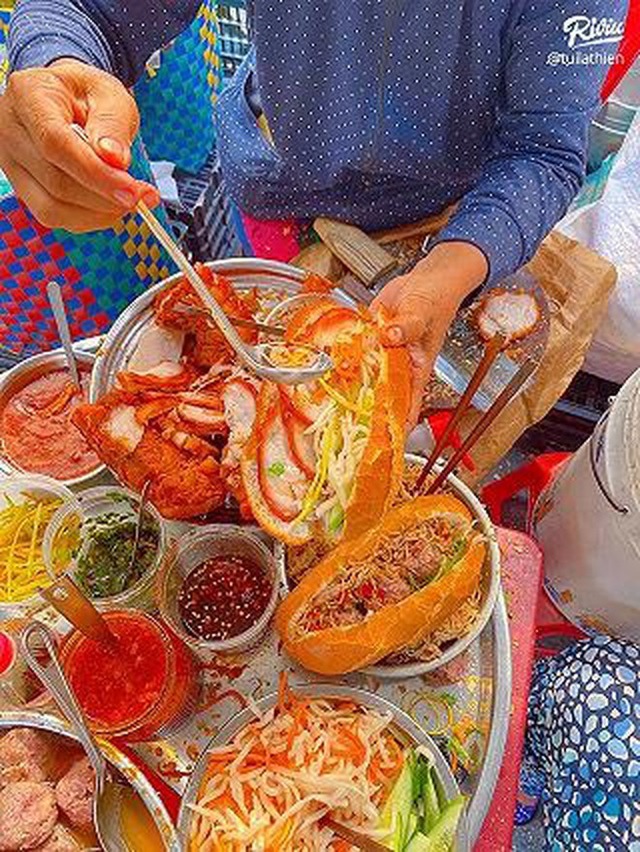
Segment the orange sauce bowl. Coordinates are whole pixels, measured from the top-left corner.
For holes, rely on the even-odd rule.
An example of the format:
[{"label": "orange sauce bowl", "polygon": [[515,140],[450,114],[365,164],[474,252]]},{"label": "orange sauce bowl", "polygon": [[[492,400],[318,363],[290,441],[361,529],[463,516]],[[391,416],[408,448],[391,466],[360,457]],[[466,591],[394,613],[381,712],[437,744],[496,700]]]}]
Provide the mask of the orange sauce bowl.
[{"label": "orange sauce bowl", "polygon": [[63,668],[78,701],[91,727],[97,734],[133,742],[164,736],[181,725],[193,711],[199,688],[199,671],[195,659],[184,643],[152,617],[142,612],[131,610],[113,610],[103,615],[116,640],[113,645],[103,644],[74,630],[65,640],[61,654]]}]

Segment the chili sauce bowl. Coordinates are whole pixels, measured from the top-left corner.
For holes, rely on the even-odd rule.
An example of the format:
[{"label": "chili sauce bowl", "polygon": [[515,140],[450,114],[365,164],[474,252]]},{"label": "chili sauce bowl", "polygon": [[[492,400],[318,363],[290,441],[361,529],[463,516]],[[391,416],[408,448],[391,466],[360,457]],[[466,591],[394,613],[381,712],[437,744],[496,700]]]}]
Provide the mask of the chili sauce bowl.
[{"label": "chili sauce bowl", "polygon": [[[0,414],[14,396],[31,383],[52,372],[65,369],[67,365],[65,354],[60,350],[39,353],[26,359],[0,375]],[[50,478],[70,488],[83,487],[96,481],[106,470],[106,466],[100,461],[93,469],[78,476],[66,479]],[[3,448],[0,435],[0,472],[7,474],[42,475],[48,474],[22,469]],[[74,353],[79,370],[93,372],[95,357],[91,353],[75,350]]]},{"label": "chili sauce bowl", "polygon": [[[275,559],[266,545],[254,534],[230,525],[212,525],[189,531],[173,545],[158,575],[156,586],[157,604],[163,620],[175,632],[196,652],[231,653],[243,651],[255,645],[265,633],[276,609],[279,596],[279,585]],[[233,595],[234,570],[242,571],[241,561],[252,565],[263,574],[270,589],[261,589],[264,606],[260,606],[252,623],[238,632],[223,638],[208,639],[189,628],[184,618],[184,598],[189,578],[193,581],[195,572],[206,563],[217,559],[229,561],[229,575],[226,583],[220,578],[221,589],[227,591],[227,596]],[[239,616],[247,615],[239,595],[227,601],[221,600],[214,591],[209,599],[200,600],[205,614],[222,623]]]}]

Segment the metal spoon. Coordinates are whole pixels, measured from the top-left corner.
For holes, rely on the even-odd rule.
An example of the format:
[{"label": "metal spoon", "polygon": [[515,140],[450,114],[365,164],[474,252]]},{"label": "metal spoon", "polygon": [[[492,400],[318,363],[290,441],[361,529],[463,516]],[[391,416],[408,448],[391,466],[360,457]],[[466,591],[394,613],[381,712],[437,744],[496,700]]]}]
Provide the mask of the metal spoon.
[{"label": "metal spoon", "polygon": [[60,286],[57,281],[52,280],[47,283],[47,293],[49,301],[54,317],[59,336],[67,361],[72,381],[77,388],[81,389],[79,373],[73,350],[70,332],[63,299]]},{"label": "metal spoon", "polygon": [[132,550],[126,574],[131,575],[139,546],[143,520],[145,505],[149,488],[151,484],[151,480],[147,479],[144,483],[139,496],[139,504],[135,530],[134,541]]},{"label": "metal spoon", "polygon": [[[282,384],[297,384],[315,380],[332,368],[333,364],[328,354],[314,347],[279,343],[276,350],[283,354],[286,347],[293,352],[305,348],[313,359],[311,363],[293,367],[279,365],[274,361],[273,344],[260,344],[253,346],[245,343],[213,295],[209,290],[173,238],[166,230],[144,202],[140,199],[135,209],[189,282],[216,323],[221,332],[244,366],[260,377]],[[73,123],[72,128],[83,141],[90,145],[90,140],[82,127]]]},{"label": "metal spoon", "polygon": [[[118,852],[122,849],[120,815],[123,799],[130,794],[130,788],[110,777],[106,760],[89,729],[83,714],[61,666],[56,647],[54,634],[44,625],[36,621],[31,621],[22,632],[20,642],[22,652],[30,667],[50,692],[64,715],[72,726],[95,772],[96,786],[93,802],[94,825],[99,842],[104,850]],[[50,663],[45,669],[41,662],[43,649],[47,653]]]}]

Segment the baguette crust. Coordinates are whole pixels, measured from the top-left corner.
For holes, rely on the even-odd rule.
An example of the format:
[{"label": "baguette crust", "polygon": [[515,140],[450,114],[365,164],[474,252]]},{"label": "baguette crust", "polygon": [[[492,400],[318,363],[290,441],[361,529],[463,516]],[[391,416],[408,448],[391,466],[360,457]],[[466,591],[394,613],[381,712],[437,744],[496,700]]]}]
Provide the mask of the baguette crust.
[{"label": "baguette crust", "polygon": [[[394,501],[400,487],[404,466],[405,425],[410,403],[411,380],[409,355],[405,348],[381,348],[380,374],[374,390],[374,403],[370,434],[356,473],[349,503],[346,508],[341,540],[353,539],[376,525]],[[289,522],[273,510],[261,487],[260,448],[262,415],[259,403],[253,433],[242,455],[241,466],[244,487],[254,516],[265,530],[283,542],[293,545],[304,543],[323,532],[311,523],[297,524]],[[353,322],[361,322],[360,316],[352,310],[337,306],[333,300],[326,298],[300,309],[291,322],[288,332],[292,340],[308,340],[307,334],[311,334],[311,342],[317,343],[312,334],[312,327],[326,319],[336,318],[342,323],[351,316]],[[306,474],[313,473],[293,445],[292,455],[296,463]],[[285,397],[284,416],[288,415]]]},{"label": "baguette crust", "polygon": [[401,601],[384,607],[356,624],[326,629],[300,636],[295,629],[298,617],[312,599],[341,571],[366,558],[373,552],[382,536],[408,530],[417,523],[442,513],[457,513],[470,521],[472,515],[464,504],[450,495],[433,495],[417,498],[390,512],[379,525],[355,540],[344,541],[315,567],[304,576],[300,584],[284,600],[277,611],[275,624],[288,654],[305,668],[324,675],[338,675],[366,667],[405,647],[418,643],[426,635],[439,627],[478,587],[486,554],[486,545],[480,541],[474,543],[462,559],[447,574]]},{"label": "baguette crust", "polygon": [[410,365],[409,356],[405,348],[390,349],[384,348],[381,374],[377,384],[371,432],[354,484],[351,499],[346,511],[343,540],[351,540],[365,533],[379,523],[380,519],[388,510],[398,494],[404,469],[405,425],[410,403]]}]

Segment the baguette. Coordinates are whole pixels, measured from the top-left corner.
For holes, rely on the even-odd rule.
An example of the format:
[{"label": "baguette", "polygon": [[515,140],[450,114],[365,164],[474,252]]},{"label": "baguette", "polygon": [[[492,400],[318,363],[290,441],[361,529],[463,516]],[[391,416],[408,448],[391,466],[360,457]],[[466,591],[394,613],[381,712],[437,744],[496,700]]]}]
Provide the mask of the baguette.
[{"label": "baguette", "polygon": [[[305,668],[324,675],[344,674],[373,664],[403,648],[417,644],[429,633],[437,629],[478,588],[487,547],[471,527],[472,516],[466,506],[450,495],[434,495],[415,499],[389,512],[379,525],[354,540],[345,541],[306,574],[300,583],[281,604],[276,615],[276,626],[288,654]],[[416,529],[421,523],[444,515],[448,524],[455,515],[458,530],[464,530],[466,549],[453,565],[417,590],[400,599],[363,614],[357,622],[327,626],[322,622],[319,629],[310,629],[306,620],[331,589],[332,581],[361,582],[362,574],[355,575],[370,563],[383,543]],[[403,566],[400,559],[393,567],[394,575],[401,576]],[[347,596],[338,616],[343,619],[350,602]]]},{"label": "baguette", "polygon": [[353,539],[376,524],[392,503],[400,487],[404,462],[405,424],[410,402],[411,375],[409,355],[405,348],[386,348],[380,342],[378,324],[369,316],[324,298],[302,308],[291,318],[286,334],[289,343],[310,343],[331,352],[335,368],[319,382],[288,390],[264,381],[259,397],[253,431],[240,456],[243,484],[254,516],[265,530],[288,545],[302,545],[316,536],[337,544],[340,540]]}]

